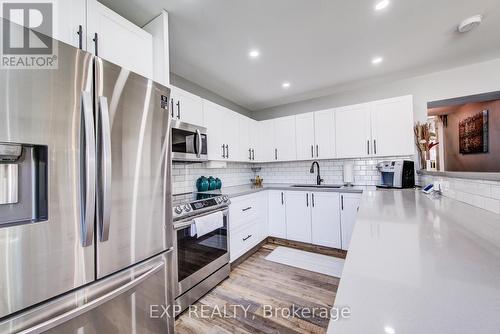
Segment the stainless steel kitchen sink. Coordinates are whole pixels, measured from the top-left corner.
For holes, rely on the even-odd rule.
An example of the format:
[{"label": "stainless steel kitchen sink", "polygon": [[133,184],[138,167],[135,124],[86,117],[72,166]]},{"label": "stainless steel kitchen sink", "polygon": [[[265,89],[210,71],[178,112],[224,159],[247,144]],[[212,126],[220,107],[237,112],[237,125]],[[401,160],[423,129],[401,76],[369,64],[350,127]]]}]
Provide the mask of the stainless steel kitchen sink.
[{"label": "stainless steel kitchen sink", "polygon": [[343,185],[335,185],[325,184],[321,185],[309,184],[297,184],[290,187],[295,188],[312,188],[331,189],[338,189],[343,187]]}]

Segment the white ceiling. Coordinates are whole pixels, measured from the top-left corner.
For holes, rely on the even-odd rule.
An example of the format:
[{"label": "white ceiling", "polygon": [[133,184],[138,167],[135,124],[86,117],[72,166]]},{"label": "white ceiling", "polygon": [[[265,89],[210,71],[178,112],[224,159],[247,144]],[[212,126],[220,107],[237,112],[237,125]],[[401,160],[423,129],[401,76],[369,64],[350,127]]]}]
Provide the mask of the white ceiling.
[{"label": "white ceiling", "polygon": [[[390,6],[381,12],[374,12],[375,0],[100,0],[106,5],[140,26],[144,25],[164,8],[169,12],[171,71],[251,110],[256,110],[315,97],[340,90],[344,86],[383,76],[422,73],[500,57],[500,0],[391,0]],[[456,27],[461,20],[474,14],[484,14],[484,22],[479,28],[467,34],[456,34]],[[256,60],[249,59],[248,50],[258,48],[262,55]],[[371,59],[375,56],[383,56],[384,62],[378,66],[372,66]],[[292,83],[287,91],[280,86],[285,80]]]}]

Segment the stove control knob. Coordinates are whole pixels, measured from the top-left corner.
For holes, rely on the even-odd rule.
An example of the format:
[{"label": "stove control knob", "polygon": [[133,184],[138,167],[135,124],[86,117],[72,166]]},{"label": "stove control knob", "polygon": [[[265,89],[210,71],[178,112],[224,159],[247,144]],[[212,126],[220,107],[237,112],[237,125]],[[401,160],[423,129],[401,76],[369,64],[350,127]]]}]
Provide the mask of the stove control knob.
[{"label": "stove control knob", "polygon": [[185,205],[184,207],[184,211],[188,212],[191,211],[191,207],[189,205]]},{"label": "stove control knob", "polygon": [[216,201],[219,205],[222,201],[222,198],[221,197],[217,197],[216,200]]},{"label": "stove control knob", "polygon": [[224,202],[226,202],[230,199],[226,196],[222,196],[224,197],[222,198]]},{"label": "stove control knob", "polygon": [[176,214],[181,214],[182,212],[183,211],[181,206],[176,206],[174,210]]}]

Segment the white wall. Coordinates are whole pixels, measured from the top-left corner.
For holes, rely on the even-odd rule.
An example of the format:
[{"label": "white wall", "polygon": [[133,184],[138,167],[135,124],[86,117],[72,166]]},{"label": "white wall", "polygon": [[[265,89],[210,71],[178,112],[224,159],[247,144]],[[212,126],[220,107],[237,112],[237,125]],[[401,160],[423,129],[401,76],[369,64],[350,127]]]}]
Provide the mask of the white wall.
[{"label": "white wall", "polygon": [[257,111],[253,113],[254,118],[260,120],[275,118],[290,115],[365,102],[375,100],[410,94],[414,95],[414,106],[415,120],[425,120],[427,113],[427,102],[463,96],[500,90],[500,58],[486,62],[473,64],[453,69],[410,78],[369,85],[359,88],[305,101],[298,102]]}]

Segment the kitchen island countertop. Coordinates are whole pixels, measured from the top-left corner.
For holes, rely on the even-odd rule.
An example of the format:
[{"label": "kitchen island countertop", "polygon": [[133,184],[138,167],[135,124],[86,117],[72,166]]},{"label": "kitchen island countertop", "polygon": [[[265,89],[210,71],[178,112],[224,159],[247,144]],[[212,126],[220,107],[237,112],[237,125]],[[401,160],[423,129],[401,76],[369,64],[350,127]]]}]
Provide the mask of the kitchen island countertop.
[{"label": "kitchen island countertop", "polygon": [[437,333],[498,333],[500,328],[500,237],[500,216],[446,197],[433,197],[416,190],[377,190],[364,191],[357,219],[335,301],[335,308],[349,307],[351,315],[349,319],[330,321],[328,333],[343,334],[376,333],[388,334]]}]

